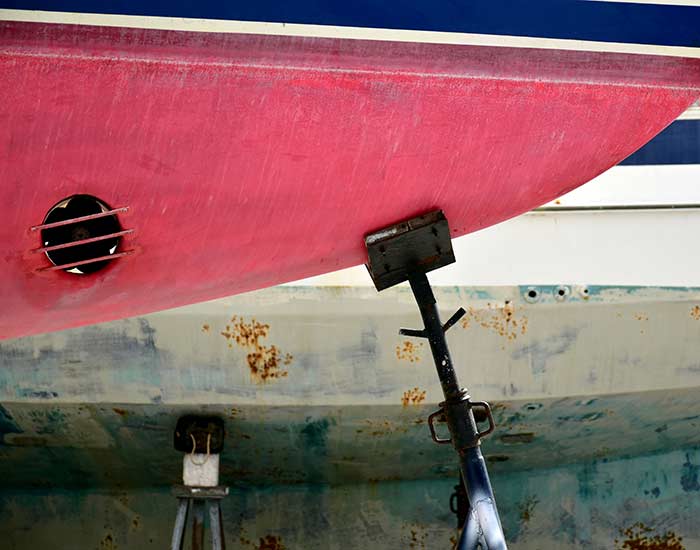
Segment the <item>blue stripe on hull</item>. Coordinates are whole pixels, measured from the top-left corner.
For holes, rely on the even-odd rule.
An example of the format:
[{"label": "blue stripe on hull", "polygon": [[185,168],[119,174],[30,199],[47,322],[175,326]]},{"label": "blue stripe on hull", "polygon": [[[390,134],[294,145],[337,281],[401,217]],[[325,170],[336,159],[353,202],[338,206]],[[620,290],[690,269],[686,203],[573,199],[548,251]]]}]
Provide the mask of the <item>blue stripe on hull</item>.
[{"label": "blue stripe on hull", "polygon": [[288,0],[259,0],[255,2],[204,0],[193,2],[186,0],[37,0],[0,0],[1,8],[72,12],[270,22],[484,34],[670,46],[700,47],[700,7],[568,0],[507,1],[501,0],[481,0],[461,2],[446,0],[360,0],[356,1]]},{"label": "blue stripe on hull", "polygon": [[621,162],[620,165],[665,165],[700,164],[700,120],[680,120],[675,122],[642,148]]}]

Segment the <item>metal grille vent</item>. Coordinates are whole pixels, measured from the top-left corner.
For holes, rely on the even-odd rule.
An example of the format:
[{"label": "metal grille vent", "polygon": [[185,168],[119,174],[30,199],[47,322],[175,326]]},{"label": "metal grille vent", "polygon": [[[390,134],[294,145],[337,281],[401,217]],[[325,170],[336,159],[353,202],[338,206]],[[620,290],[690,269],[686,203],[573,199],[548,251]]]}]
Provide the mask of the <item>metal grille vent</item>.
[{"label": "metal grille vent", "polygon": [[67,272],[82,275],[94,273],[102,269],[115,259],[129,254],[134,251],[118,251],[123,236],[133,232],[133,229],[123,230],[116,215],[127,211],[128,207],[111,209],[101,200],[89,195],[76,195],[63,200],[50,209],[41,225],[32,227],[31,231],[40,231],[42,246],[33,252],[45,254],[53,265],[39,270],[44,271],[63,270]]}]

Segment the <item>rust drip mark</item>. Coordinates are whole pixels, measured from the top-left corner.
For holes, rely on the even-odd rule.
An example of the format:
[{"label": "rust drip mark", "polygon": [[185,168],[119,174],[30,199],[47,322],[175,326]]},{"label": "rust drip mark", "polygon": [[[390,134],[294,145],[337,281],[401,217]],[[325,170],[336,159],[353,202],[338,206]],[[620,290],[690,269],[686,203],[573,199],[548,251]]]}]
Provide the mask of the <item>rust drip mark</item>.
[{"label": "rust drip mark", "polygon": [[122,417],[124,417],[128,415],[128,413],[126,410],[119,408],[113,408],[112,410],[118,415]]},{"label": "rust drip mark", "polygon": [[260,342],[269,335],[270,326],[259,322],[253,318],[249,323],[243,319],[233,315],[230,322],[220,334],[228,341],[228,347],[232,348],[234,344],[242,348],[250,350],[246,358],[253,380],[263,383],[288,376],[288,372],[281,367],[290,365],[294,357],[290,354],[285,354],[274,345],[265,345]]},{"label": "rust drip mark", "polygon": [[[644,322],[648,322],[649,320],[649,316],[643,313],[637,313],[633,316],[637,321]],[[640,334],[644,334],[644,329],[640,329]]]},{"label": "rust drip mark", "polygon": [[507,455],[488,455],[484,458],[490,463],[492,463],[505,462],[507,461],[511,458]]},{"label": "rust drip mark", "polygon": [[421,361],[420,353],[421,354],[424,344],[422,342],[416,343],[406,340],[401,345],[397,345],[395,351],[397,359],[408,361],[412,363]]},{"label": "rust drip mark", "polygon": [[415,528],[411,528],[410,531],[411,538],[410,539],[409,548],[426,548],[425,541],[427,537],[427,533],[423,531],[421,527],[415,525]]},{"label": "rust drip mark", "polygon": [[275,535],[267,535],[260,538],[257,544],[250,543],[252,542],[248,540],[241,537],[241,543],[252,546],[256,550],[285,550],[286,548],[282,542],[281,538]]},{"label": "rust drip mark", "polygon": [[700,320],[700,306],[697,305],[692,308],[690,313],[691,317],[695,320]]},{"label": "rust drip mark", "polygon": [[100,550],[116,550],[117,546],[116,545],[113,537],[111,533],[107,533],[104,538],[100,542]]},{"label": "rust drip mark", "polygon": [[405,433],[409,430],[406,427],[398,426],[387,420],[371,420],[365,420],[366,426],[363,428],[355,430],[357,434],[361,434],[366,433],[372,436],[378,437],[379,436],[384,436],[399,432]]},{"label": "rust drip mark", "polygon": [[402,480],[401,476],[397,475],[389,475],[391,476],[386,476],[369,478],[368,481],[369,484],[374,485],[384,482],[393,482]]},{"label": "rust drip mark", "polygon": [[203,324],[202,327],[202,332],[206,332],[205,333],[210,331],[210,325],[208,324]]},{"label": "rust drip mark", "polygon": [[528,523],[532,518],[533,513],[535,508],[539,501],[535,496],[530,496],[519,506],[520,518],[522,523]]},{"label": "rust drip mark", "polygon": [[408,390],[403,393],[402,400],[402,404],[405,408],[410,405],[418,405],[425,401],[426,395],[426,390],[420,390],[417,386],[415,388]]},{"label": "rust drip mark", "polygon": [[520,433],[504,434],[500,436],[501,441],[505,444],[511,445],[516,444],[524,444],[532,442],[536,435],[532,432],[522,432]]},{"label": "rust drip mark", "polygon": [[528,318],[524,315],[517,315],[515,306],[512,301],[506,300],[503,306],[495,306],[490,303],[487,304],[487,309],[476,309],[469,307],[465,316],[461,322],[463,328],[467,329],[474,323],[486,329],[494,332],[510,341],[517,339],[517,337],[526,334],[528,326]]},{"label": "rust drip mark", "polygon": [[682,537],[677,536],[674,532],[669,530],[662,534],[655,533],[655,530],[646,526],[643,523],[639,522],[626,529],[620,531],[626,540],[621,540],[615,539],[615,546],[616,550],[685,550],[685,546],[682,543]]}]

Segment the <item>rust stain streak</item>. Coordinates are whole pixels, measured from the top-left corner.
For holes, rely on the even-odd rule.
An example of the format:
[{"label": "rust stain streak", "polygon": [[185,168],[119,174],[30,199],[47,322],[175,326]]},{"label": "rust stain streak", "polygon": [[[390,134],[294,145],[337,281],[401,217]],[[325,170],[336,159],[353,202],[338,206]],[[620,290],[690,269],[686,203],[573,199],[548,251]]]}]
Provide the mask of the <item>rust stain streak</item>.
[{"label": "rust stain streak", "polygon": [[700,306],[697,305],[692,308],[690,313],[691,317],[695,320],[700,320]]},{"label": "rust stain streak", "polygon": [[409,548],[426,548],[425,544],[425,540],[427,537],[427,533],[425,533],[419,525],[414,528],[410,528],[411,540],[410,538]]},{"label": "rust stain streak", "polygon": [[252,543],[250,540],[241,537],[241,543],[248,546],[252,546],[256,550],[285,550],[286,548],[282,542],[281,538],[275,535],[267,535],[260,538],[257,544]]},{"label": "rust stain streak", "polygon": [[626,538],[622,541],[615,539],[616,550],[685,550],[685,546],[682,543],[682,537],[677,536],[673,531],[668,530],[661,534],[655,533],[654,529],[648,527],[642,523],[638,522],[628,528],[621,530],[621,534]]},{"label": "rust stain streak", "polygon": [[421,361],[420,354],[424,345],[422,342],[416,343],[406,340],[401,345],[397,345],[395,351],[397,359],[407,361],[412,363]]},{"label": "rust stain streak", "polygon": [[356,434],[361,434],[366,433],[373,436],[384,436],[396,433],[406,433],[409,428],[402,426],[398,426],[387,420],[365,420],[366,426],[356,430]]},{"label": "rust stain streak", "polygon": [[519,508],[520,514],[520,518],[522,523],[528,523],[532,518],[534,510],[539,501],[536,497],[530,495],[524,502],[520,504]]},{"label": "rust stain streak", "polygon": [[403,393],[402,400],[402,404],[405,408],[410,405],[416,405],[420,404],[425,401],[426,395],[426,390],[420,390],[417,386],[415,388],[408,390]]},{"label": "rust stain streak", "polygon": [[476,309],[469,307],[467,311],[467,315],[461,320],[462,327],[466,329],[475,324],[480,326],[512,341],[527,333],[529,319],[524,315],[517,315],[515,306],[512,301],[507,300],[502,307],[493,305],[489,302],[486,309]]},{"label": "rust stain streak", "polygon": [[260,341],[268,337],[270,329],[269,325],[260,322],[253,318],[249,323],[243,319],[233,315],[230,322],[220,333],[228,342],[228,347],[232,348],[234,344],[241,348],[249,350],[246,359],[253,380],[262,383],[288,376],[288,371],[282,368],[291,364],[293,358],[291,354],[282,352],[276,345],[265,345]]}]

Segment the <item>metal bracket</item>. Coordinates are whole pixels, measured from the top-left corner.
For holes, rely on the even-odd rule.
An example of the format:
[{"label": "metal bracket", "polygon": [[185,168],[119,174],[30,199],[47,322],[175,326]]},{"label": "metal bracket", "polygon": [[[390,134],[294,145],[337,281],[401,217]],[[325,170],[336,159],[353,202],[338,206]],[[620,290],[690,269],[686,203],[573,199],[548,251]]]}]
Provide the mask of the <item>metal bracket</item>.
[{"label": "metal bracket", "polygon": [[433,441],[438,444],[450,444],[453,440],[450,438],[440,438],[437,434],[434,424],[434,419],[440,415],[444,420],[444,412],[442,408],[428,416],[428,424]]},{"label": "metal bracket", "polygon": [[[470,401],[468,395],[465,400],[468,401],[469,408],[474,409],[479,409],[483,410],[486,419],[488,420],[489,426],[485,431],[478,431],[473,435],[477,445],[478,440],[492,433],[495,429],[495,421],[493,417],[490,405],[484,401]],[[428,416],[428,424],[433,441],[438,444],[449,444],[453,442],[451,438],[445,439],[438,436],[434,423],[436,418],[441,417],[444,421],[445,417],[444,405],[447,403],[440,403],[441,408]]]},{"label": "metal bracket", "polygon": [[486,414],[489,425],[489,428],[485,431],[480,431],[476,434],[480,439],[492,433],[495,429],[495,422],[490,405],[484,401],[470,401],[470,405],[472,409],[482,408]]},{"label": "metal bracket", "polygon": [[[466,310],[464,308],[460,307],[450,318],[442,327],[443,332],[445,333],[453,326],[466,314]],[[415,337],[424,338],[429,338],[425,330],[413,329],[409,329],[401,328],[398,333],[403,336]]]}]

